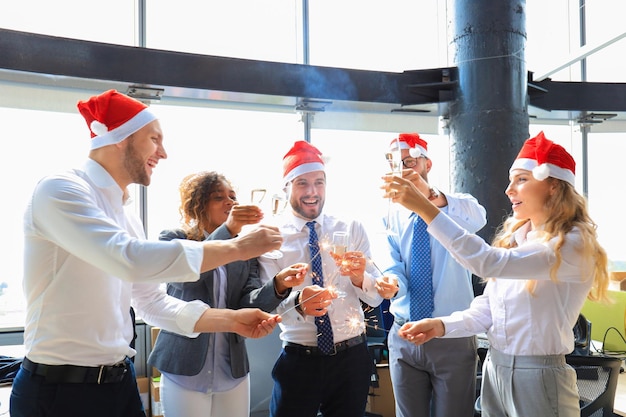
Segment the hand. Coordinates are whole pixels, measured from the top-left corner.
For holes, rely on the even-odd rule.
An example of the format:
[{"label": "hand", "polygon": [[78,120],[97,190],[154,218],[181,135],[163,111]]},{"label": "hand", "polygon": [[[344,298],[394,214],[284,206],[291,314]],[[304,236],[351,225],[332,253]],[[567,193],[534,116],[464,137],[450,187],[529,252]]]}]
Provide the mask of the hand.
[{"label": "hand", "polygon": [[263,212],[258,206],[252,205],[241,205],[237,204],[232,207],[226,221],[226,226],[233,237],[239,234],[244,226],[259,223],[264,216]]},{"label": "hand", "polygon": [[425,196],[428,198],[430,194],[430,186],[426,180],[417,172],[411,169],[403,171],[402,177],[413,183],[418,190]]},{"label": "hand", "polygon": [[302,284],[307,273],[309,268],[309,265],[305,263],[297,263],[285,268],[278,273],[274,278],[275,282],[276,289],[278,293],[284,293],[288,288],[292,288],[298,286]]},{"label": "hand", "polygon": [[353,285],[361,288],[364,279],[364,275],[367,264],[367,260],[362,251],[350,251],[341,256],[331,253],[331,255],[340,269],[340,275],[350,277]]},{"label": "hand", "polygon": [[399,203],[408,209],[416,213],[428,224],[439,214],[440,210],[433,203],[429,201],[426,195],[419,191],[415,184],[406,178],[401,178],[397,176],[390,176],[388,175],[383,177],[384,183],[381,188],[385,191],[384,198],[389,198],[394,202]]},{"label": "hand", "polygon": [[282,320],[280,316],[268,313],[256,308],[245,308],[236,310],[224,308],[207,308],[195,324],[194,328],[194,332],[210,333],[221,332],[233,332],[245,337],[258,338],[265,336],[272,332],[278,323]]},{"label": "hand", "polygon": [[442,337],[445,333],[445,327],[443,323],[440,319],[427,318],[418,321],[405,323],[399,330],[398,333],[400,337],[416,345],[420,345],[436,337]]},{"label": "hand", "polygon": [[330,305],[333,299],[338,297],[333,292],[316,285],[312,285],[303,288],[299,295],[297,302],[300,306],[300,309],[304,315],[318,316],[322,316],[327,313],[327,309]]},{"label": "hand", "polygon": [[262,254],[270,251],[279,249],[282,245],[283,239],[277,227],[264,225],[259,225],[243,236],[239,236],[231,241],[236,244],[237,248],[240,252],[240,259],[245,260],[260,256]]},{"label": "hand", "polygon": [[254,308],[245,308],[237,310],[233,310],[233,317],[232,321],[233,327],[233,332],[245,337],[252,338],[260,338],[270,334],[281,320],[280,315],[273,315]]},{"label": "hand", "polygon": [[398,282],[397,278],[388,276],[384,276],[376,279],[375,287],[381,297],[386,299],[390,299],[394,297],[397,293],[399,289]]}]

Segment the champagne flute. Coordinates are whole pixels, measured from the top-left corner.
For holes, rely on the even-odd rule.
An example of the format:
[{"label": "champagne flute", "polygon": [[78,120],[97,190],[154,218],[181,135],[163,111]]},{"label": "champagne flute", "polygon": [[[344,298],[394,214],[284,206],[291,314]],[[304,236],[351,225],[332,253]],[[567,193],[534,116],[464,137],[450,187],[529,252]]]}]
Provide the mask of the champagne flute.
[{"label": "champagne flute", "polygon": [[[399,144],[399,141],[396,137],[395,142],[395,148],[391,151],[385,153],[385,157],[391,169],[393,175],[402,176],[402,169],[403,163],[401,157],[401,152]],[[386,224],[385,232],[389,235],[397,235],[397,233],[392,230],[390,223],[391,217],[392,204],[392,200],[393,199],[389,198],[388,210]]]},{"label": "champagne flute", "polygon": [[339,231],[334,231],[332,239],[332,249],[335,254],[342,256],[344,255],[348,248],[349,236],[347,232]]},{"label": "champagne flute", "polygon": [[[251,190],[251,200],[252,204],[259,206],[263,200],[266,194],[267,190],[258,188]],[[283,257],[283,253],[279,250],[272,250],[261,255],[261,257],[272,259],[279,259]],[[274,213],[274,198],[273,196],[272,205],[272,209]]]},{"label": "champagne flute", "polygon": [[258,188],[256,189],[252,189],[251,192],[251,196],[250,200],[252,204],[259,206],[262,202],[266,194],[267,190]]},{"label": "champagne flute", "polygon": [[[349,236],[348,232],[342,231],[334,231],[332,238],[332,250],[335,254],[343,257],[348,250],[349,242]],[[332,275],[331,279],[329,281],[332,287],[332,291],[340,298],[346,297],[347,293],[343,290],[339,289],[338,282],[340,278],[339,274],[337,273]],[[343,259],[342,262],[346,262]]]},{"label": "champagne flute", "polygon": [[275,218],[276,217],[282,214],[286,207],[288,202],[288,200],[282,196],[278,195],[279,194],[274,194],[272,197],[272,214]]}]

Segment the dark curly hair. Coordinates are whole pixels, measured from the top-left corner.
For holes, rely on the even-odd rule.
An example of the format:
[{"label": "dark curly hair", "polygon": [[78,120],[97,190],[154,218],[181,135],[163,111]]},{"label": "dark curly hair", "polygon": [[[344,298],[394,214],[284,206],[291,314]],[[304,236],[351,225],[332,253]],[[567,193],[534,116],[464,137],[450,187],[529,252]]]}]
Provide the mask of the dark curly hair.
[{"label": "dark curly hair", "polygon": [[214,171],[203,171],[198,173],[190,174],[183,179],[179,187],[180,200],[181,202],[179,209],[183,228],[187,234],[188,239],[193,240],[200,241],[204,240],[204,232],[207,228],[208,219],[205,213],[207,207],[212,193],[216,191],[218,186],[223,182],[231,185],[225,176]]}]

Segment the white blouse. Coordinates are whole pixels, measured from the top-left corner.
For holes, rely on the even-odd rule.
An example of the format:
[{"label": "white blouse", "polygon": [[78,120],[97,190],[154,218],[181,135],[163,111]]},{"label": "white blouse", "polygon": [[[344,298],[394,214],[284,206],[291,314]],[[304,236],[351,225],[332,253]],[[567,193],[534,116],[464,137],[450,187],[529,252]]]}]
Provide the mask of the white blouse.
[{"label": "white blouse", "polygon": [[[545,355],[568,354],[574,349],[573,328],[593,283],[593,260],[581,258],[580,252],[582,236],[576,228],[568,233],[561,249],[562,261],[556,275],[557,282],[550,280],[550,270],[556,259],[554,248],[556,237],[545,243],[538,239],[536,232],[530,231],[530,223],[516,231],[515,236],[518,246],[510,249],[492,247],[481,238],[467,232],[444,214],[439,214],[429,226],[428,231],[446,247],[459,262],[478,276],[485,278],[495,278],[488,281],[483,295],[476,297],[469,308],[442,318],[446,329],[446,337],[459,337],[486,332],[491,347],[510,355]],[[526,288],[527,280],[536,280],[537,284],[532,295]]]}]

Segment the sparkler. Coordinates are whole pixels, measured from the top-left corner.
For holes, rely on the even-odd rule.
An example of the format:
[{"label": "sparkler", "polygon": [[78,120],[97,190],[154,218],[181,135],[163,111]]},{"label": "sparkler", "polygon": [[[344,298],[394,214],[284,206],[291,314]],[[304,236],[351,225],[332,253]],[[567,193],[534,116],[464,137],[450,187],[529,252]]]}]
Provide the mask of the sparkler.
[{"label": "sparkler", "polygon": [[367,259],[378,271],[383,277],[384,275],[384,273],[383,272],[371,258],[367,258]]},{"label": "sparkler", "polygon": [[378,331],[382,331],[386,333],[390,333],[390,330],[383,328],[385,327],[380,326],[376,323],[377,324],[369,324],[367,318],[363,322],[360,317],[355,315],[351,317],[347,318],[345,322],[348,328],[355,330],[366,328],[370,328]]}]

